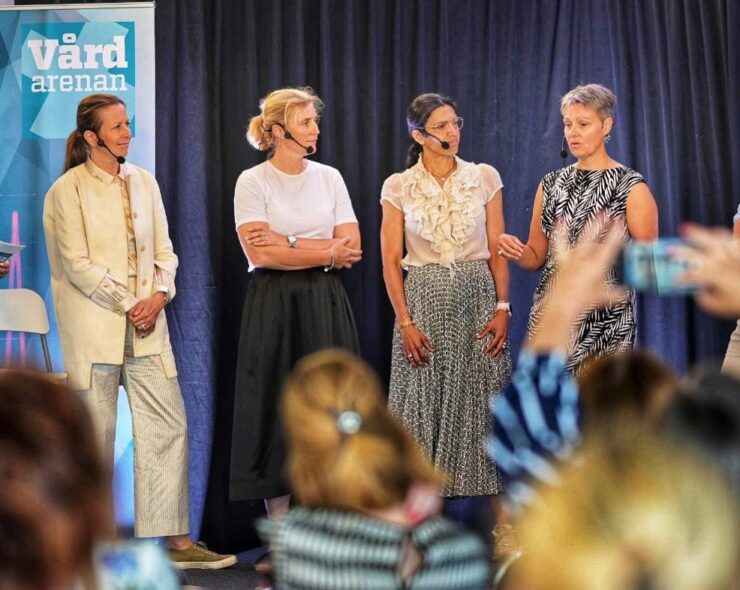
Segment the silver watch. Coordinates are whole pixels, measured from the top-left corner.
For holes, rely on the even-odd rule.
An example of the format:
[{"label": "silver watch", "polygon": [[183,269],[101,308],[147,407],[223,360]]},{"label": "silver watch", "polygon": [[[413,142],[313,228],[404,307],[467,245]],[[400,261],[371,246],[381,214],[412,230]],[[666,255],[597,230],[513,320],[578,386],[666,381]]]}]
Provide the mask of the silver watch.
[{"label": "silver watch", "polygon": [[297,238],[293,235],[288,235],[287,238],[288,243],[290,248],[296,248],[297,246]]}]

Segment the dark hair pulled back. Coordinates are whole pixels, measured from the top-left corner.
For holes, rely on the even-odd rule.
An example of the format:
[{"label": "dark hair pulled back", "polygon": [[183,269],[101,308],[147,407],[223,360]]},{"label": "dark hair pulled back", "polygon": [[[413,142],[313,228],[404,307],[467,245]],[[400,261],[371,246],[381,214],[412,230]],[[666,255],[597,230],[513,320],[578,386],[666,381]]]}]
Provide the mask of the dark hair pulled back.
[{"label": "dark hair pulled back", "polygon": [[[457,106],[455,102],[452,98],[436,93],[426,93],[420,95],[413,99],[409,105],[407,112],[407,127],[410,135],[415,129],[422,130],[426,124],[433,111],[442,106],[450,106],[457,112]],[[406,168],[409,168],[416,164],[423,150],[421,145],[412,139],[411,145],[409,147],[406,162]]]}]

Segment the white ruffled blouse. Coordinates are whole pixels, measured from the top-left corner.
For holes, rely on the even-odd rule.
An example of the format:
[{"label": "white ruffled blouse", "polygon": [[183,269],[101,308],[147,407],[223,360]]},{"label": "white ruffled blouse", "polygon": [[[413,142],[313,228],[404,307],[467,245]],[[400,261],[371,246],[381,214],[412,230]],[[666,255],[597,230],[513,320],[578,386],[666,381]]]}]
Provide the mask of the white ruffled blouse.
[{"label": "white ruffled blouse", "polygon": [[490,258],[487,239],[485,206],[503,186],[499,173],[490,165],[467,162],[456,157],[457,168],[441,187],[424,166],[421,157],[416,164],[403,172],[391,175],[384,183],[381,193],[381,202],[386,201],[401,211],[404,216],[406,255],[401,262],[404,268],[436,263],[452,269],[457,262]]}]

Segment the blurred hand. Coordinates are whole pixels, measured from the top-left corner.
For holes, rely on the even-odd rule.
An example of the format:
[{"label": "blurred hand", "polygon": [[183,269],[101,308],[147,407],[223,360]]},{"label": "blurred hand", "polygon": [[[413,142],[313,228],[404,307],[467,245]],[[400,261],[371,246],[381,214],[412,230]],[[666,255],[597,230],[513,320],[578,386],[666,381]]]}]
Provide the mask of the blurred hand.
[{"label": "blurred hand", "polygon": [[672,256],[687,263],[689,270],[679,277],[679,282],[697,285],[699,290],[695,296],[695,300],[700,307],[709,313],[717,316],[735,319],[740,317],[740,241],[733,239],[731,232],[723,228],[709,228],[694,224],[687,224],[681,227],[681,235],[690,241],[692,247],[678,248],[673,252]]},{"label": "blurred hand", "polygon": [[624,231],[622,225],[599,220],[586,232],[575,246],[570,246],[563,226],[559,224],[555,227],[551,243],[558,270],[553,280],[553,285],[549,305],[566,304],[582,311],[588,308],[597,308],[626,299],[627,293],[623,288],[609,285],[605,280],[608,272],[613,265],[623,244]]},{"label": "blurred hand", "polygon": [[0,279],[5,277],[9,272],[10,268],[10,260],[5,260],[7,261],[0,262]]},{"label": "blurred hand", "polygon": [[405,499],[403,508],[405,516],[412,526],[417,524],[432,516],[439,514],[442,507],[442,499],[436,486],[425,483],[416,482],[412,484],[408,491]]},{"label": "blurred hand", "polygon": [[570,247],[562,226],[555,228],[551,242],[558,269],[551,283],[550,295],[542,311],[538,328],[526,346],[536,351],[545,352],[568,347],[572,328],[582,313],[588,310],[624,300],[629,296],[624,289],[610,284],[606,281],[606,275],[616,259],[623,241],[624,229],[620,225],[597,223],[594,229],[586,233],[576,246]]}]

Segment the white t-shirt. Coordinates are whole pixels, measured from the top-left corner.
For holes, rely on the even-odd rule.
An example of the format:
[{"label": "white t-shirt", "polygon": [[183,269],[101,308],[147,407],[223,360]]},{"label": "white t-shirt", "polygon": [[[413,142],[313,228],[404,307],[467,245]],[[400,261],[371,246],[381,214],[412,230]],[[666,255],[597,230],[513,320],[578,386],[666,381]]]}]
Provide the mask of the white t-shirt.
[{"label": "white t-shirt", "polygon": [[235,227],[251,222],[266,222],[271,229],[282,234],[306,238],[332,238],[335,226],[346,223],[358,223],[342,175],[334,168],[308,159],[305,171],[296,175],[287,174],[279,170],[269,160],[242,172],[236,182],[234,202]]},{"label": "white t-shirt", "polygon": [[434,263],[450,266],[457,262],[490,259],[486,229],[486,205],[503,186],[499,173],[491,165],[467,162],[457,158],[457,169],[441,187],[425,168],[421,159],[413,166],[404,172],[391,175],[383,184],[380,202],[387,201],[404,214],[404,231],[407,254],[400,263],[405,268]]}]

